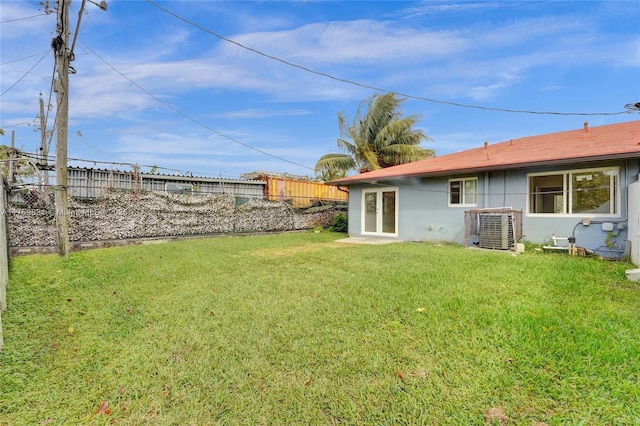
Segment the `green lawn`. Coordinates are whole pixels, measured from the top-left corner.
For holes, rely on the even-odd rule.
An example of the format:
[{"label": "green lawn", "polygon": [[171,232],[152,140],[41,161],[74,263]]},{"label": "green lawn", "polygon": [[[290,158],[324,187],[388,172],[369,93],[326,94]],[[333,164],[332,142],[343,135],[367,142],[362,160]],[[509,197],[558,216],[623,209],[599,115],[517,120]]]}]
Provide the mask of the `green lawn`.
[{"label": "green lawn", "polygon": [[456,246],[409,243],[382,245],[347,245],[333,242],[342,235],[329,233],[300,233],[264,236],[205,239],[72,253],[65,262],[56,256],[29,256],[12,259],[7,311],[3,315],[5,347],[0,357],[0,425],[80,424],[163,425],[214,424],[412,424],[457,425],[484,424],[541,425],[589,424],[640,425],[640,286],[625,279],[624,272],[631,264],[555,254],[482,252]]}]

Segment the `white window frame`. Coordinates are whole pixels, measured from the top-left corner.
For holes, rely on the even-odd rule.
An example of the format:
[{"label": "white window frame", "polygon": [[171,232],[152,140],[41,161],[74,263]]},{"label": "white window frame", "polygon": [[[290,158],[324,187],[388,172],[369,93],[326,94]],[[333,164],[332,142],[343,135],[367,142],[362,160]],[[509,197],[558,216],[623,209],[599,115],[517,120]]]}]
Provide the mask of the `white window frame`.
[{"label": "white window frame", "polygon": [[[447,199],[449,207],[474,207],[478,205],[478,177],[468,177],[466,178],[453,178],[448,180],[447,185]],[[465,182],[469,181],[475,181],[475,203],[468,203],[466,199],[467,195],[465,191]],[[461,203],[451,203],[451,182],[460,182],[460,191]]]},{"label": "white window frame", "polygon": [[[527,179],[526,188],[527,192],[526,197],[526,208],[527,216],[544,217],[585,217],[589,218],[610,217],[620,217],[621,208],[620,167],[601,167],[599,168],[575,169],[533,173],[527,174]],[[610,193],[613,193],[613,199],[610,198],[610,207],[615,212],[611,213],[587,213],[583,212],[573,213],[571,209],[573,205],[573,175],[580,174],[586,174],[592,172],[602,172],[613,177],[610,181]],[[563,182],[562,187],[563,213],[535,213],[531,211],[531,195],[534,190],[531,186],[531,178],[539,176],[552,176],[561,174]]]}]

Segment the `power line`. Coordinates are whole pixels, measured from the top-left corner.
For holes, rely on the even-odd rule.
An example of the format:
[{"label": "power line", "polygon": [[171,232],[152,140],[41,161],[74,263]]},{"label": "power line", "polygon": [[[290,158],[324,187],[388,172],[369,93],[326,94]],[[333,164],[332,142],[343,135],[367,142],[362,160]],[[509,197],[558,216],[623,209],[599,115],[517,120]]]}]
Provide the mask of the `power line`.
[{"label": "power line", "polygon": [[628,114],[630,111],[588,113],[578,112],[565,112],[539,111],[516,109],[499,108],[453,102],[412,95],[357,82],[322,72],[285,60],[250,47],[203,27],[198,24],[171,11],[160,6],[151,0],[145,0],[146,2],[160,10],[198,29],[224,41],[264,57],[307,72],[337,81],[364,88],[386,93],[394,93],[406,98],[425,101],[433,103],[465,108],[512,113],[521,113],[541,115],[584,116],[611,116],[615,115]]},{"label": "power line", "polygon": [[[34,57],[35,57],[39,54],[35,54],[31,55],[17,59],[2,63],[0,63],[0,66],[8,65],[14,63],[18,62]],[[46,53],[50,50],[48,49],[42,53]]]},{"label": "power line", "polygon": [[42,16],[46,16],[49,14],[47,13],[41,13],[43,14],[34,15],[26,17],[13,19],[4,21],[0,21],[0,24],[4,24],[18,21],[30,19]]},{"label": "power line", "polygon": [[[95,165],[100,164],[115,166],[128,166],[133,168],[138,167],[143,167],[154,168],[158,170],[164,170],[178,173],[182,176],[187,176],[189,172],[178,169],[165,167],[154,165],[141,164],[141,165],[133,163],[111,161],[107,161],[93,160],[69,157],[68,160],[73,161],[91,163]],[[39,160],[43,157],[27,152],[21,152],[21,156],[32,159]],[[56,157],[49,155],[45,157],[46,160],[54,162]],[[196,172],[203,177],[208,175],[209,176],[215,176],[215,174]]]},{"label": "power line", "polygon": [[81,135],[78,135],[77,138],[78,141],[83,144],[95,150],[96,151],[108,156],[115,158],[117,158],[112,154],[99,149],[92,145],[83,141],[81,138]]},{"label": "power line", "polygon": [[634,112],[640,112],[640,102],[637,102],[632,104],[632,103],[625,105],[625,109],[627,109],[629,113]]},{"label": "power line", "polygon": [[47,50],[39,60],[14,83],[8,88],[3,92],[0,95],[0,97],[3,96],[12,89],[26,77],[34,68],[42,62],[47,55],[49,51]]},{"label": "power line", "polygon": [[113,70],[140,90],[157,101],[161,103],[166,107],[190,121],[230,141],[262,154],[287,163],[310,170],[315,170],[312,168],[270,153],[242,142],[214,129],[185,113],[153,94],[131,79],[108,62],[94,51],[81,40],[80,43],[95,56]]}]

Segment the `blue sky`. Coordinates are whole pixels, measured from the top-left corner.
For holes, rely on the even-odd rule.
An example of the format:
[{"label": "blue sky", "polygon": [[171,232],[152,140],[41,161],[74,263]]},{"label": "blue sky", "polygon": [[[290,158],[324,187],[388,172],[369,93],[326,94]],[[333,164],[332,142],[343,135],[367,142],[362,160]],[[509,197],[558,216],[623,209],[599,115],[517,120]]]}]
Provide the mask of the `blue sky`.
[{"label": "blue sky", "polygon": [[[440,155],[519,137],[580,128],[586,120],[593,126],[639,119],[638,113],[589,116],[500,112],[492,109],[569,113],[613,113],[625,111],[625,104],[640,102],[640,1],[575,2],[510,1],[506,2],[302,1],[135,1],[109,0],[106,12],[87,2],[72,63],[77,73],[70,76],[69,158],[140,164],[144,172],[156,164],[162,172],[229,177],[260,170],[313,176],[313,165],[322,154],[337,151],[339,110],[352,120],[359,103],[382,90],[408,95],[402,112],[423,116],[417,126],[432,138],[423,145]],[[34,120],[39,114],[39,94],[49,103],[54,62],[49,43],[55,35],[56,12],[46,15],[38,1],[1,1],[0,6],[1,37],[0,78],[0,126],[7,132],[0,142],[9,146],[11,129],[15,131],[15,146],[34,153],[40,145],[40,135]],[[70,19],[75,32],[81,0],[72,0]],[[53,128],[56,101],[53,93],[47,128]],[[481,107],[486,109],[455,106],[428,99]],[[128,168],[96,162],[97,168]],[[93,168],[94,163],[70,163]]]}]

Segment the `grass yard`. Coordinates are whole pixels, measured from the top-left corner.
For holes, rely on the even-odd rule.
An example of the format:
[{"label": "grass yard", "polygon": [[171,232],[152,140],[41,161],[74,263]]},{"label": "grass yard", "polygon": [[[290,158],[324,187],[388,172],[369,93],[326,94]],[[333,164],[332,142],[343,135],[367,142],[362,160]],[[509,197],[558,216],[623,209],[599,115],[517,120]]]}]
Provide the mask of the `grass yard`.
[{"label": "grass yard", "polygon": [[623,276],[629,264],[555,254],[526,253],[521,255],[469,250],[457,246],[410,243],[383,245],[348,245],[333,242],[342,235],[329,233],[299,233],[278,235],[206,239],[72,253],[65,262],[53,254],[13,258],[8,293],[8,309],[3,315],[5,347],[0,357],[0,425],[116,424],[123,425],[291,424],[578,425],[640,425],[640,287]]}]

